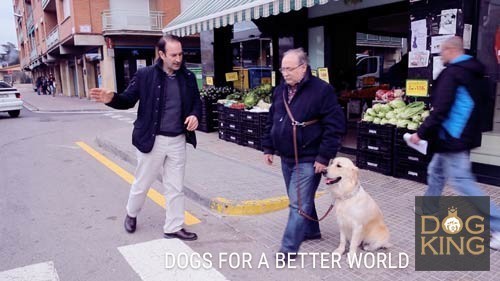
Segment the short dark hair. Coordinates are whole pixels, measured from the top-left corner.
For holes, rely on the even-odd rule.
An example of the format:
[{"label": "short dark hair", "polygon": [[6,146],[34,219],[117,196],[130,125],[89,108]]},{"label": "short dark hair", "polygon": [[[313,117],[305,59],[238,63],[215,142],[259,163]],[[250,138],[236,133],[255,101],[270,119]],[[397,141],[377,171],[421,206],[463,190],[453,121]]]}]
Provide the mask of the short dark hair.
[{"label": "short dark hair", "polygon": [[162,51],[162,52],[166,53],[166,46],[167,42],[178,42],[182,44],[182,43],[179,37],[174,35],[167,34],[167,35],[162,36],[159,40],[156,47],[158,48],[158,51]]}]

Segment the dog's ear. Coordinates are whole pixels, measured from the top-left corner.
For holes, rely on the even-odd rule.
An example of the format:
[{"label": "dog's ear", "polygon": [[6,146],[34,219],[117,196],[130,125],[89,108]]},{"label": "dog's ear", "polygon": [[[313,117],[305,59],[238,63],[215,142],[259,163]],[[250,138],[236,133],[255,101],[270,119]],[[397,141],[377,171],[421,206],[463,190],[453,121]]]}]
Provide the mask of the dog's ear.
[{"label": "dog's ear", "polygon": [[334,160],[335,159],[330,159],[328,167],[329,166],[331,166]]},{"label": "dog's ear", "polygon": [[356,179],[360,178],[359,177],[359,168],[355,166],[352,168],[353,172],[353,173]]}]

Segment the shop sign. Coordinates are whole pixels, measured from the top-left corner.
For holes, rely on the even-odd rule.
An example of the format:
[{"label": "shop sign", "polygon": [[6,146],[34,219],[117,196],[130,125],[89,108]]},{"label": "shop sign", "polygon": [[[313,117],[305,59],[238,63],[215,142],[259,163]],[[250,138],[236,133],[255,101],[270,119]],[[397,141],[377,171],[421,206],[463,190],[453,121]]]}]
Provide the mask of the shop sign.
[{"label": "shop sign", "polygon": [[318,68],[318,77],[328,83],[329,83],[329,81],[328,68]]},{"label": "shop sign", "polygon": [[214,84],[213,77],[209,76],[207,76],[206,79],[206,84],[209,86],[213,86]]},{"label": "shop sign", "polygon": [[226,80],[228,82],[238,81],[238,72],[230,72],[225,74]]},{"label": "shop sign", "polygon": [[407,96],[420,97],[424,97],[428,96],[429,84],[428,80],[410,80],[410,79],[406,81],[406,94]]}]

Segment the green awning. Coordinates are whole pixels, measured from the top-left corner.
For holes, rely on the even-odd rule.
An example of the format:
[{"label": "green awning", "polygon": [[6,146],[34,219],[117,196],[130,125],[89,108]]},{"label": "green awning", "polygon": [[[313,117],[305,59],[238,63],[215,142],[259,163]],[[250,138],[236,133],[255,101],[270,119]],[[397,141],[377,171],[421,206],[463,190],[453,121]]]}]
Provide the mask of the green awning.
[{"label": "green awning", "polygon": [[181,36],[186,36],[221,27],[234,24],[239,22],[248,21],[282,13],[286,13],[293,10],[297,11],[305,7],[311,7],[315,5],[328,3],[328,0],[197,0],[185,11],[178,16],[163,29],[163,33]]}]

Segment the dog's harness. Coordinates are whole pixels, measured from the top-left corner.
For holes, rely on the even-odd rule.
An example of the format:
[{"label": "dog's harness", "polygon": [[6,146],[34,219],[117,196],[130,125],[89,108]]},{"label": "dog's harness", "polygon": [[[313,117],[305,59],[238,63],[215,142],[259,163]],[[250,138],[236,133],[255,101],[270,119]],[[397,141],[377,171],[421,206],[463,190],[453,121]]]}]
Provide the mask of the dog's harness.
[{"label": "dog's harness", "polygon": [[332,203],[327,211],[320,219],[316,219],[310,216],[302,210],[301,206],[300,183],[300,175],[298,154],[297,131],[297,127],[305,127],[319,122],[319,119],[316,119],[304,122],[299,122],[295,120],[285,97],[285,93],[283,90],[283,99],[287,113],[292,122],[293,132],[293,142],[294,150],[295,166],[295,170],[297,174],[298,181],[297,182],[297,192],[298,214],[309,220],[319,222],[326,218],[329,213],[330,213],[334,206]]}]

